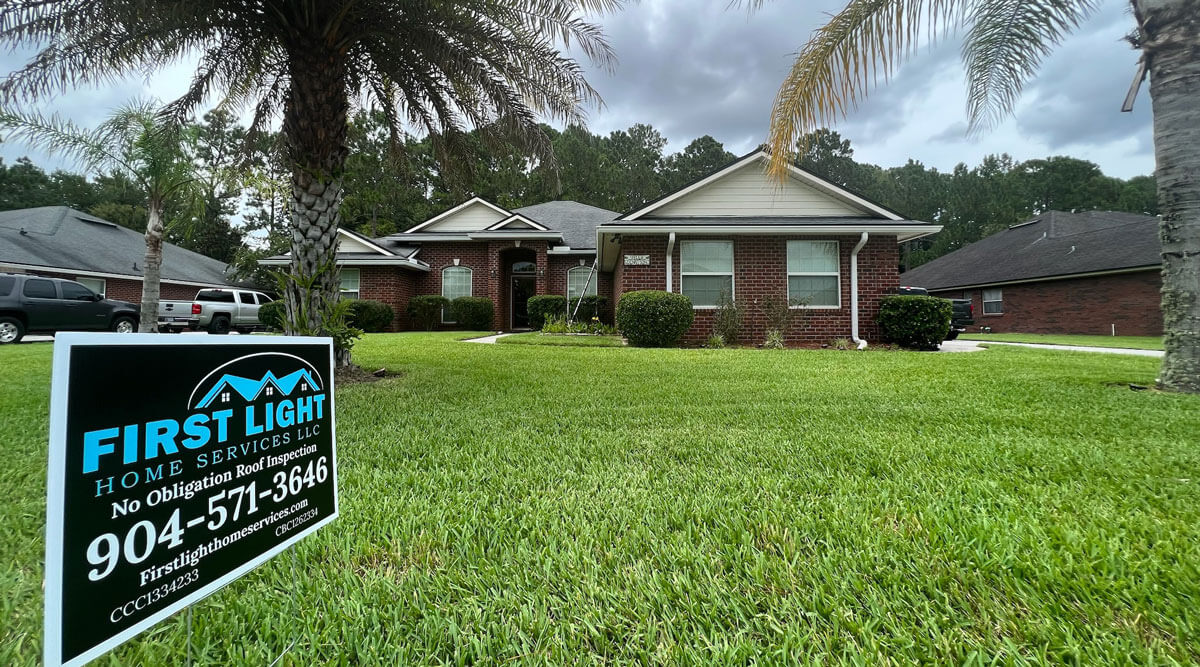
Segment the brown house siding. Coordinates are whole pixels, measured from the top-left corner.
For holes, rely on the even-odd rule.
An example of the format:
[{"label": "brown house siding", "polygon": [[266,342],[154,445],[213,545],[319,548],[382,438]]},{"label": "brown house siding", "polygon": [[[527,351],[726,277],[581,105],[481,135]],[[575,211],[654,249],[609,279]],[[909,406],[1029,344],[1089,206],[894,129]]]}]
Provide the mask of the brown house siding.
[{"label": "brown house siding", "polygon": [[[766,335],[766,318],[758,305],[768,294],[785,299],[787,291],[786,246],[788,240],[839,240],[840,258],[841,307],[835,309],[796,310],[793,325],[784,336],[789,344],[826,342],[835,338],[849,338],[851,330],[849,258],[852,250],[859,240],[858,236],[804,237],[764,236],[737,236],[731,238],[734,244],[734,289],[737,301],[745,306],[745,315],[741,334],[743,343],[760,344]],[[899,284],[898,263],[898,247],[894,236],[873,236],[858,254],[860,335],[868,341],[879,341],[879,331],[876,322],[881,296],[892,293]],[[618,291],[665,289],[666,268],[665,261],[666,238],[650,236],[627,236],[622,242],[622,257],[618,259]],[[694,323],[685,336],[684,344],[702,344],[711,333],[716,314],[713,309],[696,309]],[[689,237],[679,236],[673,254],[673,290],[680,291],[680,256],[681,242],[690,238],[716,239],[716,237]],[[650,254],[650,266],[623,266],[623,254]]]},{"label": "brown house siding", "polygon": [[1133,273],[997,286],[1002,290],[1003,314],[983,314],[982,289],[933,291],[935,295],[951,298],[971,298],[975,311],[975,324],[970,330],[986,327],[997,333],[1012,332],[1026,333],[1111,335],[1115,324],[1116,335],[1161,335],[1163,330],[1161,310],[1161,275],[1157,269]]}]

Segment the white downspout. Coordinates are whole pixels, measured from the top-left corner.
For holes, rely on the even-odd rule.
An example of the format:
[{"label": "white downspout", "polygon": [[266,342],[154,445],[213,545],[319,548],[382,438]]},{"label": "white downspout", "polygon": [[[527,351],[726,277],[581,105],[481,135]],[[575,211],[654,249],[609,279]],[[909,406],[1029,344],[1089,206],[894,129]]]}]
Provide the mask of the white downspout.
[{"label": "white downspout", "polygon": [[857,259],[858,254],[868,241],[868,232],[862,232],[860,239],[851,251],[850,260],[851,338],[857,345],[857,350],[863,350],[868,346],[867,341],[860,339],[859,334],[858,282]]},{"label": "white downspout", "polygon": [[666,292],[672,292],[673,276],[673,250],[676,239],[676,233],[672,231],[669,234],[666,255]]}]

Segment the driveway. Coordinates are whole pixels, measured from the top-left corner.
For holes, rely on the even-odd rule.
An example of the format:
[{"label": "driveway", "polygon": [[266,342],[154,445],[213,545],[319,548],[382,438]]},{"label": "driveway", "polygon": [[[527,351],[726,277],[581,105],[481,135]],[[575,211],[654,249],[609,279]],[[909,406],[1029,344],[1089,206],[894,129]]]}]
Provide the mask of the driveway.
[{"label": "driveway", "polygon": [[983,349],[980,344],[993,345],[1002,345],[1051,350],[1089,352],[1162,358],[1165,352],[1159,350],[1149,350],[1125,348],[1114,348],[1068,345],[1054,345],[1031,343],[1020,343],[989,341],[954,340],[943,342],[939,351],[948,352],[956,352],[975,351]]}]

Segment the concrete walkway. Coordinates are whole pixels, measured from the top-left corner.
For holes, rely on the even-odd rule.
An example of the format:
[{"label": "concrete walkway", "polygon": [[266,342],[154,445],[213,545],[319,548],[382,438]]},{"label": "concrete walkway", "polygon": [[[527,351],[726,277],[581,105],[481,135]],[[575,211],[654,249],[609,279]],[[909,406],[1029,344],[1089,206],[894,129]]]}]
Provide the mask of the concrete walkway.
[{"label": "concrete walkway", "polygon": [[468,339],[464,339],[462,342],[493,344],[500,338],[512,335],[512,333],[501,333],[493,335],[478,338]]},{"label": "concrete walkway", "polygon": [[1165,353],[1160,350],[1149,350],[1126,348],[1116,348],[1070,345],[1058,345],[993,341],[954,340],[944,342],[941,347],[941,351],[972,351],[985,348],[978,347],[982,344],[991,345],[1002,345],[1050,350],[1087,352],[1128,355],[1161,358]]}]

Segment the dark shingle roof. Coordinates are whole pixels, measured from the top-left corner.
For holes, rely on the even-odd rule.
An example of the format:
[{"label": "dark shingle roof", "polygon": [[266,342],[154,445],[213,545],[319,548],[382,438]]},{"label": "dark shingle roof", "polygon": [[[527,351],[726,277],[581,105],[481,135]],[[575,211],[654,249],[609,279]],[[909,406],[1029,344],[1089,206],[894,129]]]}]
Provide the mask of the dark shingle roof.
[{"label": "dark shingle roof", "polygon": [[620,215],[616,212],[572,201],[550,201],[512,210],[553,230],[562,232],[565,244],[573,248],[596,248],[596,226],[614,220]]},{"label": "dark shingle roof", "polygon": [[[144,235],[94,216],[63,206],[0,211],[0,263],[10,263],[131,276],[140,278],[143,273],[145,249]],[[225,263],[164,242],[161,279],[184,282],[225,285],[230,284]]]},{"label": "dark shingle roof", "polygon": [[727,217],[673,217],[667,218],[645,217],[634,220],[617,220],[607,224],[615,226],[632,227],[647,225],[663,224],[685,226],[732,226],[743,225],[766,226],[795,226],[799,225],[812,226],[847,225],[857,226],[868,225],[885,225],[892,224],[915,225],[930,224],[914,220],[892,220],[876,217],[842,216],[741,216]]},{"label": "dark shingle roof", "polygon": [[936,259],[902,274],[901,282],[908,285],[939,289],[971,285],[980,285],[1128,268],[1156,266],[1161,263],[1157,217],[1140,214],[1094,211],[1076,213],[1049,211],[1028,222],[1017,225]]}]

